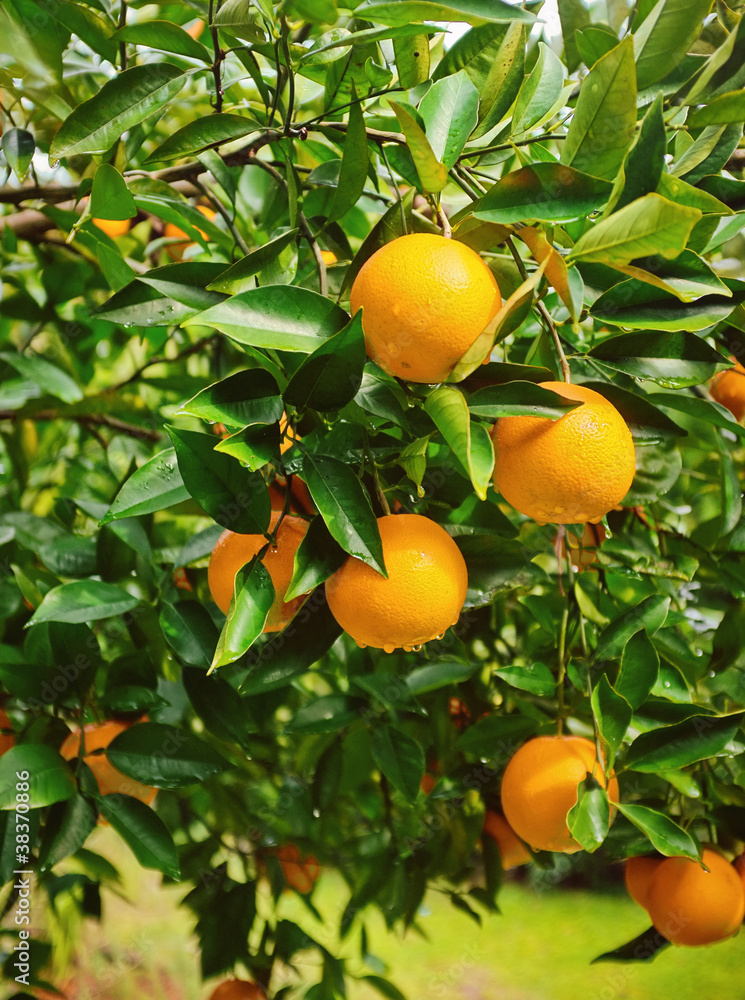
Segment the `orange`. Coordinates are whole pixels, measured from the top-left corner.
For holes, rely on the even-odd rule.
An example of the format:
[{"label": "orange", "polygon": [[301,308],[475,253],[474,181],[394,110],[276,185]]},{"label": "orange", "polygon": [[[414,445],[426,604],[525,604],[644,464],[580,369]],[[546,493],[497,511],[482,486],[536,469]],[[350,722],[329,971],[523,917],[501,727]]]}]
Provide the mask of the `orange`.
[{"label": "orange", "polygon": [[131,219],[121,220],[112,220],[97,218],[92,218],[91,222],[112,239],[115,239],[126,234],[130,230]]},{"label": "orange", "polygon": [[[105,754],[95,753],[93,751],[105,750],[115,737],[130,727],[130,723],[112,720],[101,723],[89,724],[84,727],[84,754],[83,759],[94,775],[101,795],[117,794],[128,795],[150,805],[157,793],[157,789],[140,783],[118,771],[109,761]],[[66,737],[60,748],[60,754],[66,760],[72,760],[79,756],[81,748],[81,730],[74,730]]]},{"label": "orange", "polygon": [[571,532],[567,531],[562,549],[562,555],[566,554],[567,544],[569,549],[569,555],[572,565],[579,572],[597,562],[597,550],[606,538],[606,531],[602,524],[586,523],[580,540]]},{"label": "orange", "polygon": [[437,782],[437,776],[429,772],[425,772],[422,777],[420,783],[420,789],[424,795],[430,795]]},{"label": "orange", "polygon": [[329,266],[337,262],[337,258],[336,254],[332,251],[326,250],[321,250],[320,253],[322,259],[325,265]]},{"label": "orange", "polygon": [[[603,769],[596,759],[596,747],[591,740],[574,736],[540,736],[527,741],[510,759],[503,775],[501,787],[501,803],[506,820],[520,838],[535,849],[566,853],[574,853],[582,848],[571,836],[566,819],[568,813],[578,800],[578,786],[590,772],[600,784],[605,785]],[[610,801],[618,801],[618,783],[612,775],[607,787]]]},{"label": "orange", "polygon": [[[164,237],[173,239],[180,238],[181,242],[173,243],[166,246],[166,252],[175,260],[180,260],[187,248],[195,244],[189,241],[185,232],[173,223],[167,223],[164,229]],[[215,218],[216,214],[212,209],[198,205],[197,210],[206,218],[210,220]],[[197,230],[206,241],[209,237],[202,229]]]},{"label": "orange", "polygon": [[709,391],[713,399],[732,412],[737,421],[741,421],[745,415],[745,367],[733,357],[729,359],[735,362],[734,368],[718,373],[710,383]]},{"label": "orange", "polygon": [[378,518],[385,564],[388,572],[387,579],[361,560],[350,556],[337,572],[326,581],[326,594],[329,608],[339,624],[360,646],[372,646],[390,652],[399,647],[411,649],[443,634],[447,628],[457,622],[466,597],[468,572],[463,557],[454,541],[441,526],[421,515],[401,514]]},{"label": "orange", "polygon": [[[15,745],[15,739],[12,732],[0,732],[0,757]],[[0,730],[11,730],[12,726],[9,718],[3,709],[0,709]]]},{"label": "orange", "polygon": [[[307,487],[305,483],[295,475],[291,481],[289,511],[293,513],[315,513],[316,510]],[[287,480],[279,475],[269,487],[271,509],[281,511],[284,506],[284,501],[287,490]]]},{"label": "orange", "polygon": [[623,499],[631,486],[635,471],[635,451],[632,436],[623,418],[611,403],[593,389],[561,382],[543,382],[541,386],[583,403],[555,421],[545,417],[513,416],[498,419],[492,432],[495,449],[494,487],[520,513],[541,523],[596,523]]},{"label": "orange", "polygon": [[352,314],[363,308],[362,324],[368,353],[387,373],[412,382],[437,383],[446,380],[453,368],[493,319],[501,306],[501,295],[493,274],[477,253],[463,243],[434,234],[412,234],[400,237],[383,246],[364,263],[353,283],[350,301]]},{"label": "orange", "polygon": [[[275,589],[275,598],[264,627],[265,632],[278,631],[285,627],[296,613],[306,598],[302,595],[287,603],[282,600],[292,577],[294,556],[307,530],[307,522],[297,517],[288,515],[281,521],[274,545],[268,548],[261,561],[268,571]],[[267,541],[263,534],[241,534],[226,530],[218,539],[211,556],[208,568],[208,584],[213,600],[226,615],[233,596],[234,582],[237,572],[257,554]],[[269,532],[273,532],[280,518],[280,511],[274,510],[270,518]]]},{"label": "orange", "polygon": [[189,591],[193,591],[192,585],[189,579],[187,571],[184,567],[179,567],[174,570],[172,578],[174,585],[179,589]]},{"label": "orange", "polygon": [[532,860],[532,856],[521,840],[517,836],[503,816],[489,809],[486,813],[483,828],[483,834],[492,838],[495,842],[501,856],[503,869],[507,870],[514,867],[525,864]]},{"label": "orange", "polygon": [[745,889],[737,870],[715,850],[704,848],[702,862],[709,870],[705,871],[697,861],[681,857],[667,858],[660,864],[651,881],[648,898],[650,916],[657,931],[674,944],[693,946],[709,944],[728,938],[738,930],[745,915]]},{"label": "orange", "polygon": [[290,843],[277,849],[276,854],[280,862],[284,877],[289,886],[304,895],[310,893],[320,873],[320,866],[317,860],[312,854],[308,854],[303,857],[295,844]]},{"label": "orange", "polygon": [[264,991],[257,983],[249,981],[234,979],[223,981],[218,985],[210,995],[209,1000],[266,1000],[266,995]]},{"label": "orange", "polygon": [[626,859],[624,870],[624,879],[627,890],[632,899],[645,909],[648,909],[649,901],[649,891],[652,878],[665,858],[658,856],[637,856]]}]

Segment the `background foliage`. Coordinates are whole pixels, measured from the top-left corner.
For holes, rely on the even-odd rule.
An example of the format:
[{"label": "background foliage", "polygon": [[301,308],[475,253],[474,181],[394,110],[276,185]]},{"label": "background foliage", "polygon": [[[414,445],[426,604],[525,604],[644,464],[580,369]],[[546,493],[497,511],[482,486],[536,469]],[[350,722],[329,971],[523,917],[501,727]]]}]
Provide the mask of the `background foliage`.
[{"label": "background foliage", "polygon": [[[598,789],[584,795],[572,826],[595,866],[652,849],[695,856],[702,840],[737,851],[745,837],[745,773],[743,769],[745,533],[741,502],[743,427],[708,395],[706,381],[745,353],[742,217],[745,30],[741,5],[697,0],[559,2],[563,39],[547,45],[536,0],[519,7],[495,0],[372,0],[338,9],[334,0],[131,3],[7,0],[0,11],[0,90],[3,167],[0,435],[0,682],[17,744],[0,758],[0,854],[7,913],[13,909],[15,771],[29,769],[36,894],[98,916],[100,886],[116,884],[116,869],[84,846],[100,812],[143,864],[191,887],[183,902],[195,915],[205,977],[236,969],[261,981],[272,996],[344,997],[346,976],[364,977],[386,997],[401,996],[368,955],[364,913],[377,907],[389,927],[414,926],[426,886],[436,885],[473,918],[495,907],[501,872],[496,850],[478,841],[485,808],[498,805],[499,773],[520,742],[536,732],[600,733],[621,782],[622,805],[610,832]],[[629,421],[637,449],[637,475],[592,568],[577,574],[554,544],[558,530],[523,519],[492,492],[490,426],[507,413],[562,414],[561,402],[532,383],[560,376],[565,353],[573,379],[601,389]],[[346,312],[352,278],[377,246],[405,232],[444,230],[483,254],[504,292],[489,365],[482,346],[442,387],[402,384],[365,359],[360,323]],[[460,625],[419,652],[385,655],[347,642],[324,605],[322,582],[350,551],[374,565],[381,558],[375,520],[383,497],[445,525],[468,561],[469,594]],[[297,561],[294,586],[310,598],[284,633],[264,636],[250,576],[227,626],[206,589],[206,560],[221,530],[265,531],[274,477],[304,479],[318,511]],[[290,841],[340,872],[350,891],[338,925],[359,947],[359,961],[348,964],[272,909],[286,884],[274,849]],[[69,765],[56,753],[69,728],[94,719],[141,719],[112,748],[111,759],[126,775],[161,789],[152,808],[124,796],[100,796],[84,763]],[[276,971],[313,948],[318,980],[275,989]],[[125,235],[111,238],[92,219],[132,221]],[[42,978],[49,947],[36,939],[34,973]],[[431,795],[419,791],[425,767],[437,777]],[[9,956],[17,936],[9,927],[0,939]],[[72,854],[86,874],[65,870]]]}]

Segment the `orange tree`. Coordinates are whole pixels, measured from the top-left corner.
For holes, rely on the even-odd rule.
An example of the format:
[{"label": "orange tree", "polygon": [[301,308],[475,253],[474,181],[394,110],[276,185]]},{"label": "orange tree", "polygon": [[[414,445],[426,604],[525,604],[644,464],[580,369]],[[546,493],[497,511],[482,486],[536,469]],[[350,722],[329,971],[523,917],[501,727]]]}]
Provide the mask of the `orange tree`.
[{"label": "orange tree", "polygon": [[[436,885],[467,915],[494,908],[502,871],[494,837],[481,838],[485,812],[500,813],[500,775],[529,737],[582,737],[579,773],[564,767],[558,838],[573,854],[534,853],[532,864],[562,873],[577,862],[599,869],[630,855],[697,859],[713,843],[730,862],[745,841],[743,741],[745,608],[742,391],[734,368],[724,396],[709,381],[745,355],[743,262],[745,25],[735,4],[697,0],[609,4],[607,21],[576,0],[559,0],[560,23],[542,25],[539,0],[365,0],[339,9],[335,0],[186,0],[182,3],[6,0],[0,9],[2,384],[0,388],[0,752],[0,853],[5,973],[22,994],[46,977],[45,901],[62,898],[91,918],[116,871],[84,845],[102,816],[143,865],[181,883],[196,925],[204,977],[234,975],[272,997],[340,998],[349,975],[398,998],[368,955],[365,914],[377,907],[390,928],[414,926],[426,887]],[[352,557],[384,583],[379,517],[424,517],[468,571],[464,606],[425,643],[385,640],[385,595],[373,646],[357,647],[325,604],[324,582]],[[317,868],[338,871],[349,890],[334,920],[340,943],[334,951],[282,914],[281,892],[295,888],[312,911]],[[209,590],[208,559],[223,531],[258,536],[220,584],[225,615]],[[288,512],[304,523],[276,581],[263,561]],[[430,629],[443,587],[407,588],[407,554],[390,614],[411,591]],[[609,957],[646,959],[670,939],[653,929]],[[369,609],[367,584],[353,597],[334,581],[351,632]],[[379,271],[373,253],[415,233],[418,241]],[[118,734],[87,752],[84,734],[107,719]],[[101,787],[92,764],[101,753],[125,784]],[[597,506],[562,506],[567,490],[582,498],[612,479]],[[300,607],[285,626],[266,620],[279,597]],[[649,899],[677,898],[673,867]],[[33,870],[33,910],[29,906],[15,870]],[[520,454],[549,426],[557,443]],[[141,785],[159,790],[149,805],[126,792]],[[291,970],[299,954],[314,958],[304,979]],[[565,524],[567,509],[603,525]],[[449,278],[465,260],[466,291]],[[421,282],[442,280],[439,295],[423,293]],[[521,800],[539,776],[523,772]]]}]

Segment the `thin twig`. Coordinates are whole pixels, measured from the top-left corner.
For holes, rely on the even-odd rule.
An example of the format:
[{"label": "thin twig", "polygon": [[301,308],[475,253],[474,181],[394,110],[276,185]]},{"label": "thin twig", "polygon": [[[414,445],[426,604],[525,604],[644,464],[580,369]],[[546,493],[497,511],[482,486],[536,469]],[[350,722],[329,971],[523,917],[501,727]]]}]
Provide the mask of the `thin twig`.
[{"label": "thin twig", "polygon": [[[120,29],[126,27],[127,19],[127,0],[121,0],[117,28]],[[121,41],[119,47],[121,71],[127,70],[127,45],[125,41]]]},{"label": "thin twig", "polygon": [[189,346],[172,358],[164,357],[157,357],[149,359],[138,368],[126,379],[110,387],[106,392],[115,392],[138,380],[141,375],[150,367],[160,364],[172,364],[201,351],[207,346],[218,339],[218,334],[213,334],[203,338]]},{"label": "thin twig", "polygon": [[29,414],[22,411],[0,411],[0,420],[12,420],[27,419],[36,422],[51,422],[61,420],[69,420],[84,425],[98,425],[105,426],[124,434],[138,439],[154,441],[160,440],[162,436],[160,432],[137,426],[104,414],[68,415],[53,409]]},{"label": "thin twig", "polygon": [[502,143],[467,151],[461,154],[458,158],[458,163],[462,160],[481,156],[487,153],[495,152],[512,149],[515,146],[521,146],[550,139],[559,140],[566,137],[548,132],[544,134],[513,142]]},{"label": "thin twig", "polygon": [[224,93],[221,80],[221,64],[224,58],[219,42],[218,31],[213,22],[214,16],[214,0],[210,0],[209,7],[209,20],[210,32],[213,43],[214,60],[211,66],[215,83],[216,95],[214,109],[216,113],[220,113],[222,109]]},{"label": "thin twig", "polygon": [[295,102],[295,78],[292,70],[288,39],[289,33],[286,17],[283,13],[281,17],[281,41],[288,77],[289,90],[284,125],[284,131],[286,135],[290,135]]}]

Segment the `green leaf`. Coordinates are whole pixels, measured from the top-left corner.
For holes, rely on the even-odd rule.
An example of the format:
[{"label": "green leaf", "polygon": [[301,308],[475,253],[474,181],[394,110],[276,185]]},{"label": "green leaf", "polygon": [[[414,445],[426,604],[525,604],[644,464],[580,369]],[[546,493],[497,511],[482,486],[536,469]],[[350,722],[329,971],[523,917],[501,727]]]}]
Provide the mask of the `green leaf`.
[{"label": "green leaf", "polygon": [[174,449],[167,449],[154,456],[132,474],[122,487],[102,520],[101,526],[117,519],[151,513],[182,502],[189,499],[189,494],[183,483],[178,466]]},{"label": "green leaf", "polygon": [[479,93],[464,70],[434,83],[421,102],[420,111],[425,122],[426,134],[435,157],[449,170],[455,164],[478,120]]},{"label": "green leaf", "polygon": [[578,786],[578,801],[570,810],[567,816],[567,823],[571,834],[587,853],[592,853],[604,842],[610,827],[610,807],[607,792],[592,775],[588,775]]},{"label": "green leaf", "polygon": [[715,426],[725,428],[741,438],[745,437],[745,427],[739,424],[732,413],[726,408],[715,402],[697,397],[674,393],[654,393],[649,395],[648,399],[655,405],[681,412],[696,420],[701,420]]},{"label": "green leaf", "polygon": [[506,116],[514,102],[524,78],[524,71],[526,40],[526,29],[518,22],[509,25],[503,35],[496,38],[484,51],[483,56],[490,61],[489,70],[482,84],[472,79],[479,91],[479,124],[472,134],[472,139],[477,139],[486,134]]},{"label": "green leaf", "polygon": [[590,351],[588,355],[606,366],[638,378],[650,379],[666,387],[677,388],[700,384],[727,367],[727,360],[695,334],[684,332],[669,332],[651,337],[646,333],[629,333],[609,338]]},{"label": "green leaf", "polygon": [[187,76],[182,69],[167,63],[152,63],[134,67],[119,73],[105,84],[97,94],[77,107],[64,121],[51,142],[49,155],[52,162],[57,161],[62,157],[91,153],[105,153],[123,134],[169,104],[186,83]]},{"label": "green leaf", "polygon": [[709,104],[695,110],[687,117],[686,124],[692,128],[696,128],[715,125],[724,125],[736,122],[742,122],[745,117],[745,88],[731,93],[724,94],[716,98]]},{"label": "green leaf", "polygon": [[536,17],[527,11],[502,0],[448,0],[442,3],[435,0],[399,0],[395,2],[372,0],[356,8],[356,17],[383,24],[396,25],[422,21],[464,21],[472,25],[480,25],[490,22],[509,22],[516,21],[528,24],[534,23]]},{"label": "green leaf", "polygon": [[[705,214],[732,215],[732,209],[717,197],[713,196],[719,186],[719,182],[726,186],[727,178],[708,178],[701,181],[701,186],[697,187],[667,173],[663,173],[657,188],[657,192],[669,200],[701,210]],[[714,191],[707,185],[707,181],[713,181]]]},{"label": "green leaf", "polygon": [[130,611],[139,604],[139,599],[115,585],[91,579],[74,581],[54,587],[47,592],[28,623],[26,627],[48,621],[78,623],[84,623],[112,617]]},{"label": "green leaf", "polygon": [[556,54],[543,42],[538,42],[539,54],[532,71],[523,83],[516,100],[512,117],[512,134],[516,135],[528,132],[554,104],[562,92],[564,81],[564,67]]},{"label": "green leaf", "polygon": [[216,647],[211,666],[211,671],[231,663],[243,656],[263,631],[267,618],[275,599],[275,588],[268,571],[257,555],[235,575],[234,591],[227,617]]},{"label": "green leaf", "polygon": [[562,147],[561,161],[594,176],[612,180],[620,167],[634,134],[637,119],[636,84],[632,39],[628,37],[612,50],[598,60],[581,84],[579,98]]},{"label": "green leaf", "polygon": [[150,20],[137,24],[127,25],[112,34],[112,41],[117,42],[123,41],[188,57],[210,64],[214,58],[214,54],[203,44],[194,38],[183,28],[169,21],[161,20]]},{"label": "green leaf", "polygon": [[336,732],[359,719],[363,703],[341,695],[327,695],[315,699],[296,712],[285,728],[285,732],[301,732],[309,735]]},{"label": "green leaf", "polygon": [[285,595],[285,602],[309,592],[322,583],[342,566],[348,555],[332,537],[323,519],[316,516],[311,522],[294,556],[293,573]]},{"label": "green leaf", "polygon": [[[565,397],[559,393],[527,381],[510,381],[500,385],[490,385],[476,391],[468,398],[468,408],[473,415],[491,419],[507,416],[539,416],[557,420],[571,410],[583,404],[579,401]],[[549,375],[546,380],[551,380]]]},{"label": "green leaf", "polygon": [[173,441],[180,471],[190,495],[202,505],[207,514],[224,527],[244,534],[265,533],[270,517],[270,499],[265,480],[259,471],[252,473],[242,467],[235,459],[214,450],[215,436],[171,427],[169,433]]},{"label": "green leaf", "polygon": [[210,290],[232,294],[247,291],[255,287],[254,277],[275,262],[285,250],[297,242],[298,229],[292,229],[253,250],[221,273],[206,287]]},{"label": "green leaf", "polygon": [[528,220],[563,222],[585,217],[603,205],[610,195],[612,188],[608,182],[559,163],[535,163],[506,175],[494,184],[475,207],[473,213],[476,218],[495,223],[523,222]]},{"label": "green leaf", "polygon": [[115,768],[127,776],[149,786],[172,789],[204,781],[224,771],[232,765],[209,745],[185,729],[153,722],[142,722],[123,731],[107,746],[106,755]]},{"label": "green leaf", "polygon": [[393,37],[393,44],[396,68],[400,87],[406,89],[411,89],[428,80],[430,73],[430,56],[429,39],[426,33]]},{"label": "green leaf", "polygon": [[646,835],[656,850],[667,857],[682,856],[698,861],[700,851],[697,842],[666,815],[658,811],[645,806],[617,803],[618,810],[632,823]]},{"label": "green leaf", "polygon": [[373,974],[360,977],[360,981],[368,983],[388,1000],[406,1000],[406,997],[389,981]]},{"label": "green leaf", "polygon": [[718,435],[716,441],[720,459],[720,479],[721,513],[719,533],[721,537],[733,530],[740,520],[743,508],[742,499],[742,489],[739,478],[739,469],[732,455],[729,444]]},{"label": "green leaf", "polygon": [[623,651],[620,668],[615,687],[617,691],[635,711],[646,701],[657,680],[660,662],[658,653],[645,631],[639,631],[628,639]]},{"label": "green leaf", "polygon": [[180,877],[180,872],[177,853],[171,834],[157,814],[142,802],[129,796],[116,794],[103,796],[97,801],[101,813],[129,847],[140,865],[145,868],[159,871],[177,881]]},{"label": "green leaf", "polygon": [[78,402],[83,399],[83,393],[75,381],[63,370],[40,356],[8,352],[1,352],[0,358],[15,369],[22,376],[39,387],[42,391],[58,398],[69,404]]},{"label": "green leaf", "polygon": [[533,718],[517,714],[503,716],[489,715],[464,731],[456,740],[456,748],[462,752],[482,757],[490,757],[503,761],[513,754],[524,741],[538,730],[538,722]]},{"label": "green leaf", "polygon": [[414,669],[405,679],[406,686],[413,695],[421,695],[468,679],[479,669],[478,665],[471,662],[450,661],[444,660]]},{"label": "green leaf", "polygon": [[213,384],[202,390],[181,406],[180,412],[187,413],[212,423],[223,423],[229,426],[242,427],[254,424],[272,424],[280,420],[283,414],[283,405],[276,379],[268,372],[258,368],[244,370]]},{"label": "green leaf", "polygon": [[33,135],[25,129],[15,127],[6,130],[2,135],[2,149],[9,165],[15,174],[19,182],[23,182],[34,155],[36,147]]},{"label": "green leaf", "polygon": [[362,311],[358,311],[345,328],[321,344],[302,364],[294,373],[283,394],[284,402],[302,410],[308,407],[320,411],[336,411],[347,405],[356,395],[361,385],[364,367],[367,359],[365,343],[362,330]]},{"label": "green leaf", "polygon": [[[111,21],[107,18],[100,18],[90,10],[82,4],[62,0],[45,9],[45,13],[49,14],[98,54],[112,63],[116,57],[116,50],[113,40],[110,36]],[[38,22],[33,22],[38,29]]]},{"label": "green leaf", "polygon": [[397,117],[412,156],[422,188],[425,193],[436,193],[442,191],[446,184],[448,176],[446,167],[436,157],[425,133],[411,113],[399,103],[389,99],[390,105]]},{"label": "green leaf", "polygon": [[692,145],[674,163],[669,173],[677,177],[685,177],[689,184],[695,184],[705,176],[719,173],[739,144],[742,134],[742,123],[734,123],[729,125],[705,127]]},{"label": "green leaf", "polygon": [[99,166],[94,178],[91,192],[90,213],[93,217],[111,220],[125,220],[133,218],[137,213],[137,208],[133,197],[119,171],[109,164],[104,163]]},{"label": "green leaf", "polygon": [[[657,190],[663,174],[667,140],[663,115],[663,94],[659,93],[648,110],[642,122],[637,138],[627,154],[617,177],[607,211],[617,211],[639,198]],[[668,198],[676,203],[678,199]],[[665,191],[658,191],[664,195]]]},{"label": "green leaf", "polygon": [[670,598],[659,595],[653,595],[642,600],[634,606],[613,619],[600,636],[595,652],[596,660],[614,659],[620,656],[628,640],[643,628],[653,635],[664,623],[669,610]]},{"label": "green leaf", "polygon": [[151,153],[144,162],[145,166],[157,162],[172,160],[194,155],[206,149],[214,149],[225,143],[241,138],[261,130],[261,125],[252,118],[234,114],[219,113],[200,118],[187,124],[172,134]]},{"label": "green leaf", "polygon": [[632,707],[624,697],[612,687],[606,675],[602,675],[599,681],[595,684],[592,694],[592,708],[602,738],[611,750],[607,764],[611,767],[617,751],[624,739],[631,721],[632,713]]},{"label": "green leaf", "polygon": [[602,954],[595,958],[590,964],[594,964],[602,961],[623,962],[650,962],[662,950],[670,946],[671,942],[665,939],[653,926],[619,948]]},{"label": "green leaf", "polygon": [[311,23],[322,24],[334,24],[338,18],[338,13],[336,0],[290,0],[290,6],[300,18]]},{"label": "green leaf", "polygon": [[28,771],[28,804],[31,809],[39,808],[71,798],[76,792],[76,785],[72,772],[67,764],[53,748],[40,744],[22,744],[11,747],[0,758],[0,810],[14,810],[17,803],[16,792],[17,772]]},{"label": "green leaf", "polygon": [[361,482],[349,467],[334,457],[322,455],[306,454],[303,461],[302,476],[307,485],[313,500],[324,520],[331,535],[344,550],[385,575],[384,559],[378,526],[368,497]]},{"label": "green leaf", "polygon": [[208,669],[211,664],[218,639],[218,631],[209,613],[204,606],[194,601],[180,601],[173,605],[164,603],[159,618],[159,623],[167,642],[182,663]]},{"label": "green leaf", "polygon": [[248,654],[248,661],[253,667],[241,686],[241,693],[252,695],[264,693],[285,686],[304,673],[325,655],[342,632],[340,627],[327,607],[322,590],[315,592],[300,609],[288,625],[259,648],[255,646]]},{"label": "green leaf", "polygon": [[341,219],[359,200],[363,193],[369,166],[369,157],[366,127],[360,103],[356,101],[356,93],[353,88],[353,103],[349,110],[348,123],[344,141],[341,167],[338,183],[331,202],[328,217],[331,222]]},{"label": "green leaf", "polygon": [[53,806],[49,813],[45,829],[44,837],[39,852],[39,864],[42,869],[49,869],[78,851],[96,827],[96,813],[84,796],[77,794]]},{"label": "green leaf", "polygon": [[735,29],[730,32],[720,46],[710,55],[685,98],[685,104],[701,103],[740,88],[745,84],[745,23],[740,19]]},{"label": "green leaf", "polygon": [[181,673],[184,686],[195,711],[204,723],[208,731],[220,739],[245,746],[251,735],[258,730],[249,713],[247,703],[227,681],[218,673],[206,674],[201,668],[185,668]]},{"label": "green leaf", "polygon": [[349,321],[347,313],[328,298],[308,289],[286,285],[269,285],[242,292],[198,315],[195,319],[199,324],[216,328],[239,343],[254,347],[309,353],[334,334],[344,328]]},{"label": "green leaf", "polygon": [[672,203],[654,192],[637,199],[594,225],[581,236],[570,253],[567,260],[594,261],[607,264],[628,264],[636,258],[656,254],[668,260],[678,256],[684,249],[694,226],[701,218],[701,211]]},{"label": "green leaf", "polygon": [[678,65],[700,33],[702,22],[712,6],[708,0],[659,0],[635,32],[634,41],[638,89],[642,90],[663,79]]},{"label": "green leaf", "polygon": [[425,767],[424,753],[420,745],[406,733],[392,726],[382,726],[373,733],[371,744],[372,756],[381,772],[411,805],[416,799]]},{"label": "green leaf", "polygon": [[670,262],[659,257],[643,258],[637,261],[635,265],[617,265],[618,269],[637,280],[660,289],[664,292],[672,294],[682,302],[694,302],[706,295],[716,294],[732,298],[732,292],[719,278],[716,273],[704,260],[691,250],[685,250]]},{"label": "green leaf", "polygon": [[538,697],[551,697],[555,694],[556,681],[550,669],[543,663],[536,662],[529,664],[517,666],[500,667],[493,672],[493,676],[504,681],[512,687],[530,692]]},{"label": "green leaf", "polygon": [[[597,299],[591,309],[592,315],[601,322],[637,330],[653,330],[675,332],[704,330],[729,316],[737,302],[718,295],[704,296],[691,303],[682,303],[678,297],[667,293],[646,282],[633,278],[611,288]],[[706,344],[701,340],[701,348],[691,347],[691,359],[717,361]],[[738,287],[737,298],[741,299],[743,292]],[[672,348],[673,340],[668,342],[668,353]],[[672,378],[668,384],[676,386]],[[686,385],[691,383],[684,381],[679,385]]]},{"label": "green leaf", "polygon": [[683,722],[651,731],[638,736],[629,749],[626,758],[626,766],[636,771],[652,773],[662,770],[669,770],[682,768],[701,760],[730,753],[728,746],[735,738],[743,719],[743,713],[735,715],[716,717],[705,715],[698,715]]},{"label": "green leaf", "polygon": [[598,59],[605,55],[618,44],[618,37],[614,31],[605,24],[591,25],[576,31],[574,37],[581,59],[589,69],[596,63]]},{"label": "green leaf", "polygon": [[576,33],[591,24],[591,15],[581,0],[558,0],[558,8],[564,45],[564,58],[570,73],[576,69],[580,61],[577,44]]},{"label": "green leaf", "polygon": [[428,396],[424,408],[457,457],[462,462],[468,473],[476,493],[480,499],[485,500],[494,465],[494,452],[490,437],[483,426],[471,421],[468,404],[462,392],[447,386],[441,386]]}]

